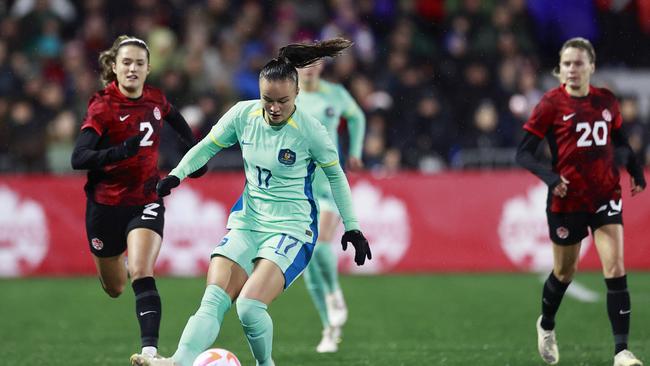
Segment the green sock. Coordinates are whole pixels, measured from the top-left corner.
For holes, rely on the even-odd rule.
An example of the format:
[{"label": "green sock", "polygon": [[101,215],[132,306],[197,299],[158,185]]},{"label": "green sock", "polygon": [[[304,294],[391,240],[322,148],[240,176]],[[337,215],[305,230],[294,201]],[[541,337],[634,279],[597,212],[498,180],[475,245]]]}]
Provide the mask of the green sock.
[{"label": "green sock", "polygon": [[[306,286],[307,289],[313,301],[324,328],[329,327],[329,321],[326,303],[326,289],[322,271],[319,262],[312,257],[303,274]],[[319,243],[315,246],[318,247]]]},{"label": "green sock", "polygon": [[271,358],[273,335],[273,325],[272,320],[267,311],[267,305],[262,302],[257,300],[240,297],[236,300],[237,312],[249,344],[251,350],[258,366],[270,366],[274,363]]},{"label": "green sock", "polygon": [[340,287],[338,279],[338,260],[336,255],[332,249],[330,243],[324,242],[318,242],[315,248],[312,261],[316,260],[319,264],[325,284],[325,289],[327,293],[332,293],[338,290]]},{"label": "green sock", "polygon": [[212,345],[218,336],[225,313],[230,309],[232,301],[226,292],[216,285],[208,285],[204,293],[200,306],[195,315],[191,316],[186,325],[179,341],[178,348],[172,357],[173,360],[181,366],[191,366],[198,355]]}]

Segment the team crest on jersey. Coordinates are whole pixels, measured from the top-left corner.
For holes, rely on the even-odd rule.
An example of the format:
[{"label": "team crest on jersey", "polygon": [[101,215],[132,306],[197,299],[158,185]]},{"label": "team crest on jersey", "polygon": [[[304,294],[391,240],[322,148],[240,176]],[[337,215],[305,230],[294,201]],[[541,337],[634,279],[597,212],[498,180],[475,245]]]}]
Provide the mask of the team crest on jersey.
[{"label": "team crest on jersey", "polygon": [[568,238],[569,234],[569,230],[565,227],[561,226],[556,229],[556,233],[557,235],[560,239],[564,239]]},{"label": "team crest on jersey", "polygon": [[97,238],[92,238],[91,240],[91,244],[94,249],[98,250],[102,250],[104,246],[103,241]]},{"label": "team crest on jersey", "polygon": [[328,117],[333,117],[335,115],[335,111],[333,107],[329,106],[325,109],[325,115]]},{"label": "team crest on jersey", "polygon": [[607,122],[611,122],[612,118],[611,112],[607,109],[604,109],[602,112],[602,116],[605,121]]},{"label": "team crest on jersey", "polygon": [[296,153],[289,149],[281,149],[279,152],[278,156],[278,160],[281,164],[286,165],[292,165],[295,163],[296,159]]},{"label": "team crest on jersey", "polygon": [[161,119],[161,113],[160,109],[156,106],[155,108],[154,106],[153,114],[157,121]]}]

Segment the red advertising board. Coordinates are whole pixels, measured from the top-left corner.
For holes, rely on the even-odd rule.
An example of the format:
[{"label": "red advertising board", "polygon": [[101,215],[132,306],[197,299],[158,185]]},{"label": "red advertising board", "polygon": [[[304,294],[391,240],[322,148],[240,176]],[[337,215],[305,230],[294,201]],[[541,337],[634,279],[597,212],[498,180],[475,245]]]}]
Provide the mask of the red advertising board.
[{"label": "red advertising board", "polygon": [[[346,272],[384,273],[393,272],[501,271],[549,271],[552,264],[551,245],[548,239],[545,212],[546,187],[533,176],[523,171],[503,172],[470,172],[429,175],[406,173],[388,177],[378,177],[368,174],[350,175],[355,208],[363,230],[371,244],[374,259],[362,267],[354,266],[350,253],[340,251],[340,267]],[[0,176],[0,277],[93,274],[95,270],[89,253],[84,224],[85,199],[83,191],[84,177],[80,176]],[[225,232],[225,223],[231,206],[240,195],[244,182],[243,173],[213,173],[196,180],[188,179],[166,199],[166,224],[162,250],[158,262],[160,274],[183,275],[203,275],[213,246],[218,243]],[[627,192],[624,196],[625,250],[627,269],[650,270],[650,250],[645,243],[645,226],[650,220],[650,192],[631,198]],[[583,241],[580,269],[595,270],[600,268],[597,253],[590,237]]]}]

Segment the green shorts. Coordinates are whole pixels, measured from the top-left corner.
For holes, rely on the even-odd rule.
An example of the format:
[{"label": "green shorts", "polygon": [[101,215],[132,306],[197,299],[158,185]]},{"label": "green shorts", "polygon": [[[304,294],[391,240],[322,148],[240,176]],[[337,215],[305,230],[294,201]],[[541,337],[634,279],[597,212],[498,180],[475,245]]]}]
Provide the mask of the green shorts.
[{"label": "green shorts", "polygon": [[314,244],[307,242],[303,242],[287,234],[255,231],[242,229],[231,229],[213,251],[211,257],[219,255],[232,260],[242,267],[250,277],[252,273],[255,259],[263,258],[271,261],[277,265],[283,273],[285,278],[284,289],[288,288],[295,279],[303,272],[312,256]]}]

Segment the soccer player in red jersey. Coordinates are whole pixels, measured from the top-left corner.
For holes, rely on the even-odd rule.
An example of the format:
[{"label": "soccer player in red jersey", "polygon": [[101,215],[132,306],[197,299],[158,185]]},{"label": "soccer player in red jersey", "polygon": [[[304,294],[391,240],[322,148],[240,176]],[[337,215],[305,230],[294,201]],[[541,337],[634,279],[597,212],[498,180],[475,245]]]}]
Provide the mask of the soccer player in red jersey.
[{"label": "soccer player in red jersey", "polygon": [[[538,349],[545,363],[556,364],[560,359],[554,331],[556,314],[563,296],[577,269],[581,241],[591,229],[600,258],[607,288],[607,309],[615,343],[614,366],[643,365],[627,348],[631,309],[623,258],[623,233],[621,192],[619,172],[614,161],[614,148],[623,148],[627,153],[627,170],[631,177],[631,196],[643,191],[646,185],[644,173],[620,128],[622,121],[617,100],[611,91],[590,85],[590,79],[595,69],[595,52],[589,40],[580,37],[568,40],[561,49],[559,67],[553,71],[562,84],[545,94],[524,126],[526,133],[517,151],[517,162],[544,181],[549,187],[547,214],[550,236],[553,243],[554,267],[544,285],[542,297],[542,315],[537,319]],[[545,137],[552,153],[552,165],[550,169],[535,157],[536,149]]]},{"label": "soccer player in red jersey", "polygon": [[[156,356],[161,313],[161,303],[153,275],[155,262],[161,247],[164,223],[164,203],[155,190],[159,177],[157,166],[160,135],[163,120],[167,121],[177,132],[189,149],[194,143],[192,132],[182,115],[168,102],[161,91],[145,84],[149,69],[149,51],[145,41],[127,36],[119,36],[110,48],[100,54],[101,77],[106,87],[91,97],[71,161],[73,168],[89,170],[85,189],[87,197],[86,216],[86,228],[88,241],[103,289],[110,297],[118,297],[123,291],[128,275],[131,279],[136,301],[136,316],[140,324],[142,353]],[[208,169],[204,167],[195,173],[194,178],[202,175]],[[125,266],[125,252],[128,248],[129,263]]]}]

